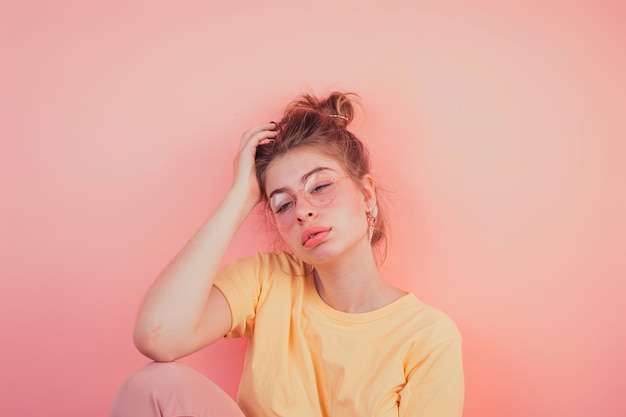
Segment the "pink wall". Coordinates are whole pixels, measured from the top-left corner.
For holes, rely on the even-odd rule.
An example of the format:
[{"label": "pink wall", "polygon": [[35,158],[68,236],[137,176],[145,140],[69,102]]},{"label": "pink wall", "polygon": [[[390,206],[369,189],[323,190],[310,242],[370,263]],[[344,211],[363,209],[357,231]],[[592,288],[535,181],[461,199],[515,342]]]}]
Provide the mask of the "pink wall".
[{"label": "pink wall", "polygon": [[[149,2],[103,2],[99,6],[66,1],[4,1],[0,7],[1,260],[0,265],[0,408],[5,415],[105,415],[121,379],[145,361],[132,346],[131,330],[138,303],[153,278],[216,204],[230,183],[231,161],[242,131],[253,124],[277,118],[283,105],[304,88],[320,94],[337,87],[360,92],[367,115],[354,128],[371,147],[379,180],[390,187],[395,225],[392,247],[384,272],[391,280],[451,314],[463,332],[467,379],[466,417],[625,416],[626,286],[625,104],[626,84],[624,8],[619,1],[582,1],[547,7],[544,2],[473,2],[473,6],[454,6],[451,2],[375,1],[262,2],[178,3],[157,6]],[[234,394],[243,344],[226,341],[188,359]],[[238,237],[228,257],[269,247],[253,218]]]}]

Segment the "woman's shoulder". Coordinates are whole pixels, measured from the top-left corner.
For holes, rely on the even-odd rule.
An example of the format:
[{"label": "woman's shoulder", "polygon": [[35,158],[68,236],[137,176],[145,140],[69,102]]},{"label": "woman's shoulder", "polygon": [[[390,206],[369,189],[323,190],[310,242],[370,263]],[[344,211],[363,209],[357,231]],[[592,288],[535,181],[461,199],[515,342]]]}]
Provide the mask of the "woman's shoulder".
[{"label": "woman's shoulder", "polygon": [[284,251],[274,251],[272,252],[260,251],[248,256],[236,258],[228,263],[223,269],[225,271],[243,271],[250,272],[260,277],[270,277],[280,275],[302,276],[306,274],[307,266],[298,258]]},{"label": "woman's shoulder", "polygon": [[424,336],[436,343],[454,339],[461,339],[461,334],[455,322],[450,315],[438,308],[430,304],[424,302],[412,293],[408,293],[403,299],[405,308],[405,313],[407,320],[407,327],[412,332],[423,340]]},{"label": "woman's shoulder", "polygon": [[293,255],[283,251],[259,251],[249,256],[237,258],[230,263],[259,264],[267,267],[278,266],[288,266],[295,269],[302,269],[305,267],[303,262],[298,258]]}]

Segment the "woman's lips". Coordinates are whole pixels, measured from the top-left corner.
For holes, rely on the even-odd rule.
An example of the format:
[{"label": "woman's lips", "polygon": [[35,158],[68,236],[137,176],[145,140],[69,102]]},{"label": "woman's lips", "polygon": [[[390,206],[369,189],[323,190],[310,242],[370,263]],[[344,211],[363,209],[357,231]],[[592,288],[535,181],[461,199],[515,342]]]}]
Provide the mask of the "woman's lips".
[{"label": "woman's lips", "polygon": [[312,247],[318,244],[327,236],[331,229],[327,227],[316,227],[307,229],[302,233],[301,238],[302,245],[307,248]]}]

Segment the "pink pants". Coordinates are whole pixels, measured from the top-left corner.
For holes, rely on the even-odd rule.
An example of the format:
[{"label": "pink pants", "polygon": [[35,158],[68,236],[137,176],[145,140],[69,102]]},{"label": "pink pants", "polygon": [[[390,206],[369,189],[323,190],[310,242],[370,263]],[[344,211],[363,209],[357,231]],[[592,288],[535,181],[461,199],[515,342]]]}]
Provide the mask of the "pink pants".
[{"label": "pink pants", "polygon": [[176,362],[170,363],[151,363],[146,365],[126,379],[121,386],[114,401],[109,417],[190,417],[246,417],[230,396],[204,375],[192,368],[184,364]]}]

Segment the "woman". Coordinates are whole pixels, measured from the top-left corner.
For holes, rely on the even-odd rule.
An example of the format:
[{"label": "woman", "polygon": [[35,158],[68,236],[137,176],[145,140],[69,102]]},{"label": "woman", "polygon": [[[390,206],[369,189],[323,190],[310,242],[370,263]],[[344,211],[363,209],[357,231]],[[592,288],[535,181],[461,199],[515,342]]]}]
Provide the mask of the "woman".
[{"label": "woman", "polygon": [[[452,321],[443,313],[420,302],[415,296],[387,283],[379,273],[375,247],[384,242],[385,222],[379,207],[376,184],[370,172],[368,153],[363,144],[346,128],[355,115],[349,94],[333,93],[323,99],[306,95],[288,106],[280,122],[257,126],[244,133],[234,165],[234,182],[224,200],[153,284],[143,303],[136,324],[134,339],[139,350],[154,361],[127,379],[118,393],[111,416],[326,416],[339,417],[360,416],[461,416],[464,390],[460,334]],[[207,378],[187,366],[174,361],[213,343],[225,336],[249,338],[246,359],[236,403]],[[264,201],[268,218],[288,250],[259,254],[218,269],[229,244],[240,225],[260,201]]]}]

